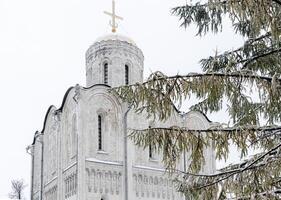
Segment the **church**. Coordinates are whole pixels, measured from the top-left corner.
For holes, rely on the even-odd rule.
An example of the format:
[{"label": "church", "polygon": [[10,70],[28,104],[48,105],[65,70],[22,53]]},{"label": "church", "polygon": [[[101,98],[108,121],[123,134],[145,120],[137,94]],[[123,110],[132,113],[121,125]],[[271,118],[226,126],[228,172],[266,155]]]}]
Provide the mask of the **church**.
[{"label": "church", "polygon": [[[132,129],[142,129],[155,126],[159,127],[182,126],[192,129],[207,129],[213,124],[201,113],[193,111],[185,114],[180,113],[175,110],[168,120],[164,122],[148,118],[145,113],[138,114],[134,110],[129,108],[128,104],[109,91],[110,88],[143,82],[144,57],[143,53],[132,39],[115,33],[116,29],[116,19],[123,19],[115,15],[115,5],[113,0],[113,8],[112,13],[105,12],[112,16],[112,34],[100,37],[89,48],[86,53],[86,87],[76,85],[67,89],[60,107],[50,106],[46,114],[42,131],[36,132],[32,143],[29,147],[32,157],[31,190],[31,200],[154,200],[158,199],[177,200],[185,200],[184,196],[178,192],[171,176],[166,173],[161,156],[149,148],[145,149],[137,146],[127,137]],[[202,171],[207,174],[215,171],[215,155],[213,149],[206,149],[205,153],[206,163]],[[178,165],[179,170],[184,171],[188,162],[189,156],[188,151],[182,158]]]}]

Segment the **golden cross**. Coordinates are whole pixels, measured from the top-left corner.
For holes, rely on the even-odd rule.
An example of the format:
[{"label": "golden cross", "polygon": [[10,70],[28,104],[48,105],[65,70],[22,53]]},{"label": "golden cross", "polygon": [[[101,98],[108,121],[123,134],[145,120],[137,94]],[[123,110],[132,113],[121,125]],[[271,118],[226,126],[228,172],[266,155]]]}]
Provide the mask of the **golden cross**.
[{"label": "golden cross", "polygon": [[123,20],[123,18],[119,16],[118,17],[115,13],[115,2],[116,1],[112,0],[112,13],[105,11],[104,12],[105,14],[111,16],[112,18],[112,22],[111,20],[110,24],[112,28],[112,32],[115,33],[117,28],[118,28],[118,24],[116,23],[116,19]]}]

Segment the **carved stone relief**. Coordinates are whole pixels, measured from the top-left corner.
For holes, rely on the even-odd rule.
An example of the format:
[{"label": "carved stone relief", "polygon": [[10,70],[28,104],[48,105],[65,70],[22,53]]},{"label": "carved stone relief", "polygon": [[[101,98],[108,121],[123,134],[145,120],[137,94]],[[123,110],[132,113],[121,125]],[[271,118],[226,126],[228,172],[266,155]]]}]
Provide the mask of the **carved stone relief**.
[{"label": "carved stone relief", "polygon": [[[54,186],[46,191],[44,195],[45,195],[45,200],[57,200],[57,185]],[[39,200],[39,196],[38,199]]]},{"label": "carved stone relief", "polygon": [[172,199],[170,200],[176,199],[177,194],[174,187],[173,183],[170,179],[166,178],[163,178],[159,176],[149,176],[141,174],[133,174],[133,188],[135,192],[136,197],[152,198],[163,199]]},{"label": "carved stone relief", "polygon": [[77,194],[77,172],[73,172],[64,179],[64,193],[65,199],[67,199]]},{"label": "carved stone relief", "polygon": [[98,169],[91,169],[87,168],[86,170],[87,174],[87,178],[88,192],[91,193],[109,194],[114,195],[119,195],[121,191],[122,181],[121,176],[122,178],[122,176],[121,172],[115,171],[109,171]]}]

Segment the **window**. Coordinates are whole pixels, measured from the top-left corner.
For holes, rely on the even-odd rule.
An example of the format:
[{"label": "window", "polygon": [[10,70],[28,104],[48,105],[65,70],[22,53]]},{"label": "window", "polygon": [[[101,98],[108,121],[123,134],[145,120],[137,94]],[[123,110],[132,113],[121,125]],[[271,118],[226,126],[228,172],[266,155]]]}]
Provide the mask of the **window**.
[{"label": "window", "polygon": [[108,84],[108,63],[107,62],[103,64],[105,65],[102,67],[104,67],[103,71],[104,69],[104,84]]},{"label": "window", "polygon": [[151,144],[149,146],[149,157],[150,159],[154,159],[153,152],[153,150]]},{"label": "window", "polygon": [[148,149],[149,151],[149,160],[154,162],[157,161],[158,161],[157,150],[155,146],[153,145],[149,145]]},{"label": "window", "polygon": [[125,85],[128,85],[129,83],[129,67],[126,63],[125,68]]},{"label": "window", "polygon": [[[156,147],[154,145],[150,144],[148,147],[149,155],[149,159],[152,161],[156,161],[157,160],[156,151]],[[150,129],[155,126],[154,123],[155,122],[151,122],[148,124],[150,124],[148,128]]]},{"label": "window", "polygon": [[98,150],[102,150],[102,146],[103,148],[102,143],[102,116],[100,115],[98,115]]}]

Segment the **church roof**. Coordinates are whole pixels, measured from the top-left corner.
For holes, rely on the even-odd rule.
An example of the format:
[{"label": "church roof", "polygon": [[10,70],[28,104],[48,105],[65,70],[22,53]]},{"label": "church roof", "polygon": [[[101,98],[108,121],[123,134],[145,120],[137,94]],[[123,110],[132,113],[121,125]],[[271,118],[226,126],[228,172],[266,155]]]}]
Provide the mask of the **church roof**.
[{"label": "church roof", "polygon": [[114,41],[122,41],[126,42],[135,46],[137,46],[135,42],[130,38],[126,36],[118,34],[108,34],[110,35],[106,35],[98,38],[95,42],[96,44],[96,42],[107,41],[113,40]]},{"label": "church roof", "polygon": [[[49,106],[49,107],[45,115],[43,126],[43,128],[41,132],[37,131],[35,132],[32,144],[33,145],[35,144],[36,136],[40,133],[44,133],[46,126],[47,121],[49,113],[53,110],[61,112],[63,112],[64,107],[69,94],[70,94],[70,91],[75,88],[72,85],[66,92],[63,98],[62,104],[61,104],[60,108],[57,109],[54,105]],[[181,113],[173,103],[173,107],[178,114],[184,116],[182,115],[187,115],[193,112],[197,113],[201,115],[210,123],[212,123],[212,122],[203,112],[199,111],[190,111],[186,113]],[[96,84],[89,87],[82,87],[82,89],[90,89],[97,86],[103,86],[108,88],[112,88],[108,85],[104,84]]]}]

